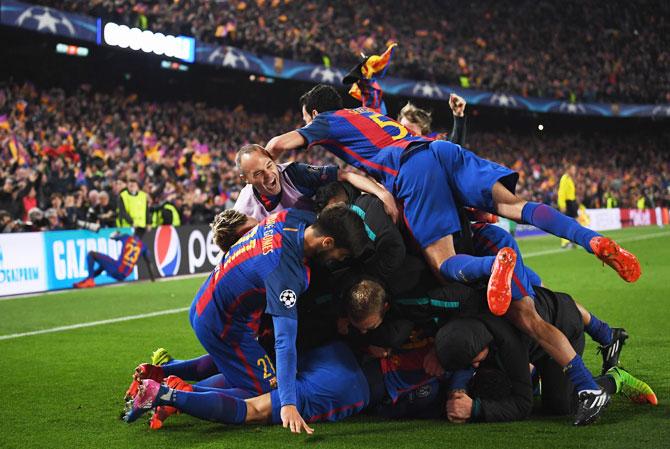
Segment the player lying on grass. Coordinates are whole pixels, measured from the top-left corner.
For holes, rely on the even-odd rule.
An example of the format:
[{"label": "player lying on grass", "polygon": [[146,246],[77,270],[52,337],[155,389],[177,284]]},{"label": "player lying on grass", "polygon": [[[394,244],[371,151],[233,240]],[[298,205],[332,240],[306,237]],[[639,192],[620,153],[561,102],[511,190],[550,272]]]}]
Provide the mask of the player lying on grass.
[{"label": "player lying on grass", "polygon": [[[296,380],[297,404],[298,410],[307,423],[326,421],[334,422],[366,410],[382,416],[395,418],[408,417],[420,417],[425,410],[439,408],[435,402],[445,399],[440,394],[439,380],[425,373],[421,365],[427,348],[416,349],[384,359],[367,359],[360,365],[353,353],[344,342],[335,341],[300,355]],[[228,424],[281,423],[281,403],[277,390],[256,397],[245,397],[239,390],[211,387],[207,381],[191,385],[172,375],[161,384],[161,379],[144,379],[125,418],[127,422],[132,422],[151,409],[169,407],[202,419]],[[313,433],[313,428],[306,426],[291,427],[291,432],[300,433],[303,428],[308,433]],[[157,423],[158,412],[152,419],[152,428],[159,428],[166,415]],[[450,378],[444,375],[441,380],[445,382]]]},{"label": "player lying on grass", "polygon": [[[490,356],[490,361],[498,363],[514,377],[505,399],[494,402],[474,403],[466,397],[450,404],[454,421],[461,422],[472,417],[487,421],[505,421],[525,419],[530,413],[532,404],[532,388],[529,369],[529,360],[535,364],[542,377],[543,389],[555,412],[566,414],[577,410],[575,424],[584,425],[594,421],[609,402],[609,395],[620,391],[622,383],[627,385],[625,391],[646,394],[651,393],[646,385],[627,375],[618,367],[611,368],[606,372],[616,377],[617,387],[614,391],[606,380],[601,384],[607,393],[602,403],[596,394],[578,403],[573,385],[560,367],[535,343],[521,334],[503,319],[487,314],[479,314],[474,318],[455,318],[442,325],[445,315],[444,308],[449,306],[448,302],[431,297],[421,298],[413,304],[406,301],[386,302],[382,286],[370,280],[364,280],[353,287],[346,307],[351,324],[363,333],[373,334],[372,343],[389,338],[383,335],[385,326],[394,332],[403,327],[396,321],[409,319],[438,320],[437,327],[442,326],[435,337],[435,354],[441,369],[436,370],[431,352],[424,361],[424,367],[428,373],[435,374],[469,368],[475,354],[485,358],[484,345],[479,346],[472,343],[470,336],[480,328],[479,321],[489,326],[490,334],[497,338],[491,346],[496,352]],[[553,292],[537,286],[538,295],[536,299],[541,316],[551,322],[569,337],[577,352],[581,355],[584,345],[584,318],[572,298],[565,294]],[[453,299],[471,297],[467,291],[452,290]],[[380,352],[385,355],[395,352],[394,347],[382,347]],[[480,302],[484,305],[484,291],[479,290]],[[559,380],[561,389],[556,397],[556,387]],[[615,352],[617,361],[620,351],[620,347]],[[649,395],[649,401],[653,403],[655,399]],[[557,397],[562,398],[564,402],[557,402]],[[457,407],[459,415],[453,414]],[[460,323],[456,328],[452,323]],[[545,375],[548,383],[545,387]]]},{"label": "player lying on grass", "polygon": [[[421,247],[431,268],[446,279],[461,280],[478,279],[493,275],[488,294],[489,307],[497,316],[505,313],[511,300],[508,275],[514,260],[507,255],[479,257],[455,253],[452,235],[460,231],[457,203],[489,212],[520,222],[531,224],[552,234],[574,241],[615,269],[625,281],[634,282],[640,275],[640,266],[635,256],[619,247],[614,241],[584,227],[547,205],[525,201],[514,194],[518,174],[503,166],[483,159],[453,143],[412,135],[408,129],[390,118],[365,108],[343,109],[341,97],[333,87],[320,84],[301,97],[300,104],[306,126],[271,139],[266,146],[267,151],[276,159],[285,151],[316,145],[321,145],[346,162],[364,171],[382,183],[403,206],[407,226]],[[493,269],[496,260],[504,269]]]},{"label": "player lying on grass", "polygon": [[[105,254],[94,251],[89,251],[87,255],[87,263],[88,277],[83,280],[73,284],[73,288],[90,288],[95,286],[95,278],[105,272],[110,276],[119,281],[123,280],[130,275],[137,264],[141,255],[147,266],[152,281],[155,280],[152,263],[148,255],[148,250],[141,240],[144,229],[138,228],[134,235],[116,233],[112,234],[111,238],[122,243],[122,247],[120,255],[118,259],[114,259]],[[97,262],[98,268],[94,268]]]},{"label": "player lying on grass", "polygon": [[[213,360],[219,372],[230,382],[229,387],[237,388],[259,395],[269,392],[278,386],[282,422],[293,430],[307,426],[297,410],[295,377],[297,361],[295,342],[297,327],[296,301],[309,285],[309,270],[304,261],[320,263],[358,256],[366,247],[367,239],[362,221],[354,212],[343,206],[336,205],[323,211],[317,219],[312,212],[289,209],[268,217],[255,226],[233,245],[199,290],[191,306],[190,322],[198,339]],[[260,319],[263,314],[271,315],[274,329],[277,370],[263,347],[257,341]]]}]

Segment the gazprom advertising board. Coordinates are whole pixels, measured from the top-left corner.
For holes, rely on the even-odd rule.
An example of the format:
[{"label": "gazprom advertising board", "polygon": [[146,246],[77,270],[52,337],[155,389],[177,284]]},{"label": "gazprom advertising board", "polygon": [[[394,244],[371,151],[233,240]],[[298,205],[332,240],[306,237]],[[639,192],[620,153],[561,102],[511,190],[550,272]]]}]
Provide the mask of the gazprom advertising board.
[{"label": "gazprom advertising board", "polygon": [[[75,283],[88,276],[87,263],[87,255],[89,251],[96,251],[117,259],[119,255],[121,243],[111,238],[112,233],[119,229],[109,228],[95,232],[80,230],[7,234],[0,234],[0,296],[69,288]],[[105,284],[117,281],[103,273],[96,278],[96,284]],[[126,280],[137,280],[137,267]],[[129,228],[121,231],[130,232]]]}]

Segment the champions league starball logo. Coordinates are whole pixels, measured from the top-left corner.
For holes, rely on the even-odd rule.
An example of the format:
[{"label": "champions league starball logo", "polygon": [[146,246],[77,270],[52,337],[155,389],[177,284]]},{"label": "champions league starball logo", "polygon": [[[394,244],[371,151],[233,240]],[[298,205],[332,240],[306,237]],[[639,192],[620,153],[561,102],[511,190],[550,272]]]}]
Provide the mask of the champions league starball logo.
[{"label": "champions league starball logo", "polygon": [[295,305],[297,300],[297,296],[295,292],[292,290],[287,289],[287,290],[282,291],[279,297],[280,302],[286,306],[287,308],[291,308]]},{"label": "champions league starball logo", "polygon": [[209,63],[226,67],[249,70],[250,66],[249,62],[245,55],[239,50],[232,47],[218,47],[209,55],[208,60]]},{"label": "champions league starball logo", "polygon": [[443,94],[441,89],[438,85],[424,81],[416,83],[412,90],[412,95],[418,95],[431,98],[442,98]]},{"label": "champions league starball logo", "polygon": [[38,31],[43,31],[55,34],[68,34],[71,36],[75,36],[75,29],[73,25],[67,17],[55,10],[45,7],[31,7],[22,12],[18,17],[15,23],[17,26],[33,28]]},{"label": "champions league starball logo", "polygon": [[583,114],[587,111],[584,105],[577,103],[562,102],[559,107],[559,111],[570,114]]},{"label": "champions league starball logo", "polygon": [[491,104],[505,107],[512,106],[517,106],[517,100],[513,97],[509,95],[501,94],[495,94],[491,96],[490,101]]},{"label": "champions league starball logo", "polygon": [[310,75],[310,79],[322,83],[339,83],[343,79],[344,75],[342,71],[328,67],[321,66],[317,66],[311,71]]},{"label": "champions league starball logo", "polygon": [[660,105],[653,108],[652,112],[652,116],[663,116],[670,117],[670,105]]}]

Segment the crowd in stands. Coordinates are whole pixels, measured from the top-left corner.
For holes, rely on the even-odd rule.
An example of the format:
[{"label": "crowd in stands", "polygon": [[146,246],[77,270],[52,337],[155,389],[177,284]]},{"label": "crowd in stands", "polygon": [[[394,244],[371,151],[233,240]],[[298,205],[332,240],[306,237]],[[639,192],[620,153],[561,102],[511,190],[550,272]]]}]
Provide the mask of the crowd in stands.
[{"label": "crowd in stands", "polygon": [[427,0],[409,5],[390,0],[367,2],[344,0],[333,2],[318,0],[239,0],[217,1],[183,0],[97,0],[79,1],[35,0],[39,3],[153,30],[194,36],[202,41],[234,46],[259,53],[309,62],[331,64],[345,68],[356,63],[361,55],[382,52],[390,40],[400,42],[392,75],[415,79],[423,79],[485,90],[575,101],[597,101],[635,103],[670,103],[670,48],[666,37],[670,34],[670,2],[662,0],[640,0],[633,3],[622,0],[601,1],[597,0],[481,0],[469,2],[454,0]]},{"label": "crowd in stands", "polygon": [[[28,84],[11,84],[0,89],[0,232],[115,226],[119,195],[128,179],[137,179],[155,208],[168,201],[179,211],[181,224],[207,224],[219,211],[232,206],[242,185],[234,166],[234,153],[245,143],[264,143],[273,136],[299,126],[301,121],[298,111],[289,111],[280,116],[247,112],[242,105],[230,110],[193,102],[158,103],[141,100],[138,96],[118,90],[112,93],[94,92],[87,84],[68,94],[60,89],[41,90]],[[557,184],[567,161],[579,166],[578,197],[587,207],[604,207],[607,194],[615,196],[620,207],[636,207],[639,196],[645,196],[647,206],[670,206],[670,160],[667,156],[669,135],[631,135],[625,138],[600,134],[544,136],[509,133],[470,132],[465,145],[482,155],[512,167],[520,172],[519,193],[527,198],[555,204]],[[318,148],[293,154],[294,159],[320,165],[338,163],[329,153]]]}]

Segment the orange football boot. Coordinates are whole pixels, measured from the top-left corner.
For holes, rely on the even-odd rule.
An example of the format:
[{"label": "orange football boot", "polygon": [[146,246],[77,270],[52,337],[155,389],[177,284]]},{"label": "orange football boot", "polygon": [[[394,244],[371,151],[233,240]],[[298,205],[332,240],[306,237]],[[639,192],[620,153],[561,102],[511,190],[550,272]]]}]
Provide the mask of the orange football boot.
[{"label": "orange football boot", "polygon": [[95,282],[93,278],[87,278],[79,282],[73,284],[73,287],[78,289],[85,288],[91,288],[96,286]]},{"label": "orange football boot", "polygon": [[125,399],[127,400],[135,397],[142,380],[146,379],[150,379],[160,383],[164,378],[163,368],[161,367],[145,363],[137,366],[133,374],[133,380],[125,394]]},{"label": "orange football boot", "polygon": [[504,247],[496,255],[488,285],[487,292],[487,299],[489,308],[492,313],[497,316],[503,316],[507,311],[511,302],[511,280],[515,266],[517,257],[516,253],[511,247]]},{"label": "orange football boot", "polygon": [[641,276],[641,269],[640,264],[636,256],[621,247],[611,239],[602,236],[598,236],[591,239],[590,246],[596,256],[602,261],[614,269],[619,275],[623,279],[628,282],[634,282]]},{"label": "orange football boot", "polygon": [[[165,419],[174,414],[179,412],[177,408],[170,406],[158,406],[151,419],[149,424],[151,429],[156,430],[161,428]],[[165,379],[165,383],[168,387],[179,390],[192,392],[194,387],[177,376],[171,375]]]}]

